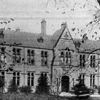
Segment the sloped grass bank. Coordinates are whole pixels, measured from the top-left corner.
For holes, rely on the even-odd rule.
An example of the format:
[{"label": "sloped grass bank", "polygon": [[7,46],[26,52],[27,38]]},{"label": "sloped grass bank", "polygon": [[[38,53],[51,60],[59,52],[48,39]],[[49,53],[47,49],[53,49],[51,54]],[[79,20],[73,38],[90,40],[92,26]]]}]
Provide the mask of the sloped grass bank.
[{"label": "sloped grass bank", "polygon": [[45,95],[31,94],[24,94],[20,93],[22,94],[16,93],[8,93],[4,94],[3,95],[1,94],[0,96],[0,100],[75,100],[75,98],[59,97],[59,96]]},{"label": "sloped grass bank", "polygon": [[42,95],[36,94],[30,93],[32,94],[17,93],[6,93],[2,95],[0,92],[0,100],[100,100],[100,97],[90,97],[87,99],[80,98],[82,99],[80,99],[72,97],[64,97],[49,95]]}]

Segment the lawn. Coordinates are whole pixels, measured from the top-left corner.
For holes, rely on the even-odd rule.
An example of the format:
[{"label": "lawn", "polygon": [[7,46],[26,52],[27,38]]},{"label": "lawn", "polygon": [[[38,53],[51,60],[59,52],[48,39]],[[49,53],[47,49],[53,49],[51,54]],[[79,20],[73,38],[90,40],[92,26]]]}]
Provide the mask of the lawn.
[{"label": "lawn", "polygon": [[[48,95],[41,95],[30,93],[32,94],[24,94],[20,93],[22,94],[16,93],[4,93],[6,94],[1,95],[3,94],[0,95],[0,100],[82,100],[82,98],[81,99],[73,98],[63,97]],[[100,97],[91,97],[87,99],[83,99],[84,100],[100,100]]]}]

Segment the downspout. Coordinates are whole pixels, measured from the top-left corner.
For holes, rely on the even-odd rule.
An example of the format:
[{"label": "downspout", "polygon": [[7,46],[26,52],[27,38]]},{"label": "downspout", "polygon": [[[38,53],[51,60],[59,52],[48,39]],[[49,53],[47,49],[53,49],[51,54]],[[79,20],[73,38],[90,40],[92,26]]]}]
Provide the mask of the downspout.
[{"label": "downspout", "polygon": [[53,66],[56,56],[55,58],[55,54],[54,47],[52,51],[53,53],[53,58],[51,64],[51,83],[52,85],[53,77]]},{"label": "downspout", "polygon": [[51,77],[50,75],[51,81],[51,85],[52,83],[53,79],[52,81],[53,75],[53,66],[56,56],[55,57],[55,52],[54,48],[56,47],[58,42],[59,42],[59,40],[61,37],[66,27],[64,27],[64,30],[63,28],[62,32],[57,41],[53,47],[52,51],[53,53],[53,57],[51,63]]}]

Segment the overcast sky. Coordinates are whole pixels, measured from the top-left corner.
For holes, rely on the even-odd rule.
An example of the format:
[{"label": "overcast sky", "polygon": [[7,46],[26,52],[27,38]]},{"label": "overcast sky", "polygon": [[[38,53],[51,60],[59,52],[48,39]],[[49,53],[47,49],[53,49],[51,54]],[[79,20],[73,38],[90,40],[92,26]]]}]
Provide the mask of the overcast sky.
[{"label": "overcast sky", "polygon": [[[73,37],[78,37],[81,35],[76,32],[71,32],[72,28],[79,29],[80,29],[84,28],[86,24],[90,22],[93,18],[93,15],[99,7],[98,2],[97,4],[96,0],[0,0],[0,22],[7,22],[7,23],[0,24],[0,27],[11,28],[12,30],[16,30],[14,29],[18,28],[22,31],[30,32],[35,33],[40,33],[41,31],[41,26],[40,24],[42,19],[45,18],[47,23],[47,34],[52,34],[57,30],[59,29],[62,22],[67,22],[68,27],[70,30]],[[15,21],[11,21],[10,18],[13,18],[14,20]],[[10,21],[10,23],[9,23],[6,21]]]}]

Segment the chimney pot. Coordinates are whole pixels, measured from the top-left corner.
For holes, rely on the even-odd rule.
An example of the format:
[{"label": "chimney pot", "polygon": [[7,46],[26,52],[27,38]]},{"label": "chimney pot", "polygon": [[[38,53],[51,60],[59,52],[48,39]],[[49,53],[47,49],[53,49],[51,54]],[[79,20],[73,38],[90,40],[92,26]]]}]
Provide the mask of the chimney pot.
[{"label": "chimney pot", "polygon": [[61,28],[66,28],[67,25],[65,21],[65,24],[64,21],[61,25]]},{"label": "chimney pot", "polygon": [[46,22],[44,18],[41,22],[41,32],[43,36],[43,38],[46,34]]}]

